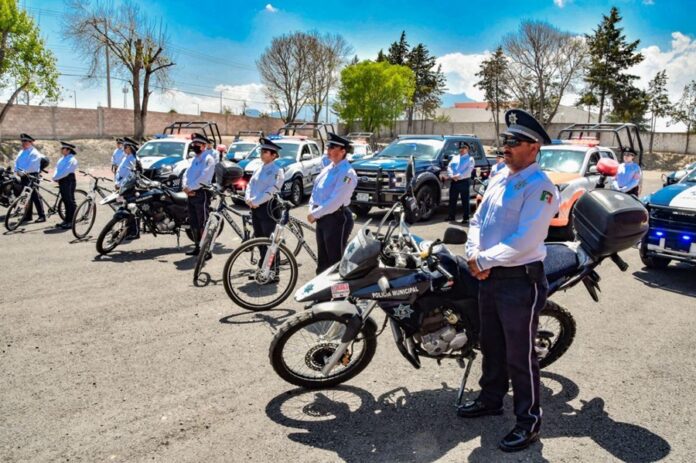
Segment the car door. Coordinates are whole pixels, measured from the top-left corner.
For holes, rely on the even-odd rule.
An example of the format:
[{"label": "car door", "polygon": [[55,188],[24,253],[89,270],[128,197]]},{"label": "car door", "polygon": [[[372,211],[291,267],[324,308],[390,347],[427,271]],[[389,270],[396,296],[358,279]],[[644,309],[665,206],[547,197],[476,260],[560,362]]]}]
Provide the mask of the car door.
[{"label": "car door", "polygon": [[583,170],[583,177],[581,181],[583,186],[585,190],[589,191],[594,189],[598,180],[599,180],[599,175],[596,171],[597,165],[602,156],[600,152],[596,149],[588,152],[586,156],[586,164]]},{"label": "car door", "polygon": [[319,150],[316,144],[312,143],[305,143],[300,150],[300,161],[302,166],[303,180],[304,186],[306,190],[311,188],[315,179],[318,175],[321,169],[321,162]]}]

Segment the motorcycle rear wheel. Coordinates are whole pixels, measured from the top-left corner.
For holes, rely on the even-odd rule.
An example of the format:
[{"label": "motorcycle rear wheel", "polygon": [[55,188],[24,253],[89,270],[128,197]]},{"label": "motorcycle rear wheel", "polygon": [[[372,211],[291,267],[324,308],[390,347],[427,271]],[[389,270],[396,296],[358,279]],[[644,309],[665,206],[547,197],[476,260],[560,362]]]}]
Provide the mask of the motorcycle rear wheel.
[{"label": "motorcycle rear wheel", "polygon": [[[576,332],[576,326],[575,321],[572,316],[566,309],[547,299],[546,305],[539,314],[539,324],[537,336],[535,343],[539,361],[539,366],[543,369],[556,361],[568,350],[574,339]],[[546,351],[546,355],[540,355],[539,347],[542,346]]]},{"label": "motorcycle rear wheel", "polygon": [[[376,351],[377,342],[374,323],[366,323],[362,328],[357,340],[351,346],[348,351],[347,363],[340,362],[326,378],[321,373],[321,369],[340,343],[341,336],[345,333],[348,318],[327,312],[321,313],[306,311],[295,316],[282,326],[273,338],[269,352],[270,362],[276,373],[287,382],[297,386],[309,389],[315,389],[332,387],[345,382],[362,372],[371,361]],[[300,362],[289,362],[286,357],[300,352]],[[299,366],[305,367],[305,372],[297,371]],[[308,343],[309,338],[316,341],[312,346]],[[305,343],[306,352],[298,346]],[[360,351],[356,352],[356,345],[361,345]]]}]

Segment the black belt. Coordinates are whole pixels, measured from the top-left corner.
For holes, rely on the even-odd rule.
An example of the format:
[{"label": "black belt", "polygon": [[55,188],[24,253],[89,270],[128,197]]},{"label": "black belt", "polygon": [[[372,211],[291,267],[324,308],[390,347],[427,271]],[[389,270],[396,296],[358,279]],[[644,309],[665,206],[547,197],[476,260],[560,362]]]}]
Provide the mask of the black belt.
[{"label": "black belt", "polygon": [[540,260],[529,264],[511,267],[494,267],[490,269],[490,278],[495,279],[508,279],[528,277],[536,281],[540,276],[544,274],[543,264]]}]

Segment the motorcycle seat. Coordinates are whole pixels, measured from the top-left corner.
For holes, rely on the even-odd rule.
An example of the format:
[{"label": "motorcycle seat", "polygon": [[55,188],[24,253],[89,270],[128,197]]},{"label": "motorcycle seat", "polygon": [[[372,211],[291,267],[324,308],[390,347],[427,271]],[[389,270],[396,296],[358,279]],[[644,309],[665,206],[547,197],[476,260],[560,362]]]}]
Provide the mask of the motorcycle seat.
[{"label": "motorcycle seat", "polygon": [[552,282],[563,277],[571,275],[577,271],[581,264],[577,251],[563,243],[546,243],[547,254],[543,263],[546,276],[548,281]]},{"label": "motorcycle seat", "polygon": [[178,205],[183,205],[181,206],[187,205],[188,197],[186,193],[182,192],[172,192],[171,195],[173,202]]}]

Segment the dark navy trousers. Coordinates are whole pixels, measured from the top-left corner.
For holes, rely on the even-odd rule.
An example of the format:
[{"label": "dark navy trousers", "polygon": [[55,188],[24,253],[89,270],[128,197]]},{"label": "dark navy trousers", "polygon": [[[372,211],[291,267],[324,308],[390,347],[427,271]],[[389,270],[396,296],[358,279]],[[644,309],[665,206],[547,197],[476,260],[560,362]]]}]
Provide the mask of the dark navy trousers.
[{"label": "dark navy trousers", "polygon": [[341,260],[354,225],[352,213],[348,207],[343,207],[332,213],[323,216],[317,220],[316,227],[316,234],[318,255],[318,259],[316,273],[317,275]]},{"label": "dark navy trousers", "polygon": [[529,431],[538,431],[541,424],[541,411],[539,397],[539,366],[534,344],[537,332],[539,314],[546,302],[548,286],[541,263],[536,263],[533,268],[528,269],[529,275],[516,276],[496,275],[496,268],[493,269],[488,279],[481,281],[479,289],[480,333],[480,343],[483,356],[482,376],[480,381],[481,391],[479,398],[484,404],[492,408],[499,408],[509,388],[509,382],[512,382],[514,409],[518,426]]},{"label": "dark navy trousers", "polygon": [[452,181],[450,185],[449,196],[449,213],[448,215],[450,219],[456,219],[456,214],[457,204],[460,198],[463,205],[463,219],[468,221],[470,210],[470,179],[463,179],[465,180]]},{"label": "dark navy trousers", "polygon": [[72,223],[73,218],[76,207],[75,198],[76,181],[75,174],[71,173],[58,181],[59,189],[66,210],[65,223]]}]

